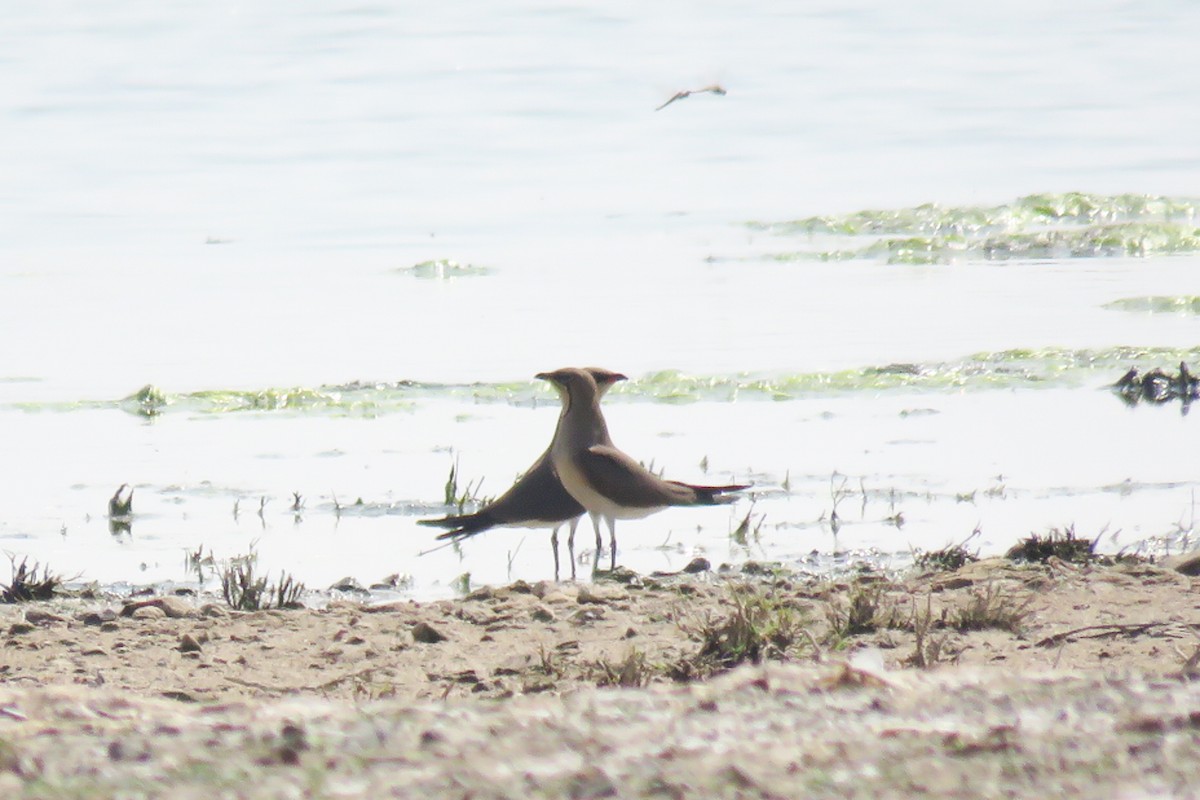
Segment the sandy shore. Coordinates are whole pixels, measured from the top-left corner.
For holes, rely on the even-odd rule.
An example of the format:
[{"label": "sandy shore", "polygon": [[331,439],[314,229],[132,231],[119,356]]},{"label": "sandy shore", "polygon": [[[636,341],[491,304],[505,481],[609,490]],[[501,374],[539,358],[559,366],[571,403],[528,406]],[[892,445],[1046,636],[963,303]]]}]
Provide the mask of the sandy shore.
[{"label": "sandy shore", "polygon": [[[478,591],[464,600],[376,605],[339,600],[320,610],[231,612],[220,603],[182,596],[119,601],[73,599],[0,607],[0,797],[184,796],[307,797],[395,796],[462,797],[910,796],[1188,796],[1200,747],[1198,580],[1164,565],[1018,565],[997,559],[896,581],[870,574],[831,583],[785,575],[685,576],[590,584],[522,584]],[[762,635],[763,664],[724,671],[725,650],[737,649],[730,619],[749,619]]]}]

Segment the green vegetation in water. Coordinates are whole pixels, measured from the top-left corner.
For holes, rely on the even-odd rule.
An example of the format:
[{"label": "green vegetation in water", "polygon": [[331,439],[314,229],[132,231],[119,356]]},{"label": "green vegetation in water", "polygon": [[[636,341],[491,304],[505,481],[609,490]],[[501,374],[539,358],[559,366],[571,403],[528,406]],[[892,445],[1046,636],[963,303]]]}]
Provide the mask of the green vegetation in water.
[{"label": "green vegetation in water", "polygon": [[846,245],[830,248],[818,247],[773,255],[776,260],[880,260],[897,264],[942,264],[962,260],[1048,259],[1162,255],[1200,252],[1200,231],[1195,222],[1200,200],[1128,194],[1109,196],[1080,193],[1030,195],[999,206],[944,207],[934,204],[894,210],[866,210],[844,215],[820,216],[778,223],[749,223],[753,228],[783,235],[827,236],[846,240]]},{"label": "green vegetation in water", "polygon": [[624,388],[626,394],[672,403],[748,399],[786,400],[835,392],[906,390],[973,390],[1023,387],[1080,385],[1095,373],[1120,374],[1132,364],[1175,364],[1196,359],[1200,348],[1115,347],[1101,350],[1055,348],[1020,349],[974,354],[954,361],[930,363],[898,363],[839,371],[761,376],[742,374],[727,376],[694,376],[674,371],[659,371],[629,382]]},{"label": "green vegetation in water", "polygon": [[1195,315],[1200,315],[1200,296],[1144,296],[1119,299],[1106,304],[1102,307],[1109,309],[1133,312],[1188,314]]},{"label": "green vegetation in water", "polygon": [[396,271],[418,278],[433,280],[450,280],[461,277],[470,277],[487,275],[492,271],[488,268],[469,264],[461,264],[455,261],[447,259],[439,259],[421,262],[410,267],[401,268]]},{"label": "green vegetation in water", "polygon": [[[667,403],[728,402],[739,400],[791,400],[804,397],[851,392],[973,390],[1081,385],[1098,372],[1119,376],[1135,364],[1144,370],[1200,361],[1200,348],[1115,347],[1099,350],[1054,348],[1009,350],[974,354],[948,362],[897,363],[826,372],[771,374],[740,373],[703,376],[668,370],[650,373],[612,389],[606,402],[646,401]],[[58,411],[116,409],[151,418],[167,413],[211,414],[237,412],[296,412],[370,417],[415,410],[421,403],[436,400],[467,400],[473,403],[558,404],[540,381],[494,383],[450,384],[398,381],[387,383],[352,382],[347,384],[253,390],[211,390],[174,394],[150,385],[121,400],[15,404],[15,408],[31,411]]]}]

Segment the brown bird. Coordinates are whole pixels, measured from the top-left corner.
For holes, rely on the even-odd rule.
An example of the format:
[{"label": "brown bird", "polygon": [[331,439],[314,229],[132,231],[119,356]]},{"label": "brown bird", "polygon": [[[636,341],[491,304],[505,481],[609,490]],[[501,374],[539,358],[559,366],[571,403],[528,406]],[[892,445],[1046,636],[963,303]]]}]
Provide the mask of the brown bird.
[{"label": "brown bird", "polygon": [[678,92],[654,110],[658,112],[676,101],[684,99],[694,94],[709,93],[720,96],[723,96],[727,94],[726,90],[719,85],[714,84],[710,86],[695,90],[683,90]]},{"label": "brown bird", "polygon": [[670,506],[716,505],[731,502],[735,499],[724,495],[750,487],[745,485],[700,486],[662,479],[614,446],[599,406],[601,392],[595,380],[585,369],[565,368],[548,373],[541,373],[536,377],[549,381],[557,390],[563,403],[563,410],[555,436],[550,448],[550,459],[564,489],[592,515],[599,536],[597,517],[603,517],[609,529],[613,569],[616,562],[615,520],[620,519],[639,519]]},{"label": "brown bird", "polygon": [[[508,491],[476,512],[417,521],[423,525],[453,529],[439,535],[438,539],[462,540],[499,526],[542,528],[552,528],[551,540],[555,561],[555,580],[559,577],[558,533],[563,524],[569,524],[568,548],[574,577],[575,571],[573,543],[578,522],[585,510],[563,487],[553,469],[548,448]],[[598,399],[619,381],[625,380],[626,376],[606,369],[593,367],[585,370],[595,385]],[[603,544],[596,524],[597,554]],[[554,436],[558,437],[562,422],[561,412]]]}]

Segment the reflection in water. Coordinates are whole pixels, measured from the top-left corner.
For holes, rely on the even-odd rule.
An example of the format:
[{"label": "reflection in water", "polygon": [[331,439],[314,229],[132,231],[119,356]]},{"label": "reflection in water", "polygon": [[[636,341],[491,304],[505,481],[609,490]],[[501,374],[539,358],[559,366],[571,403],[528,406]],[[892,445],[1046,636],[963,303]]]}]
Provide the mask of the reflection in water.
[{"label": "reflection in water", "polygon": [[[109,531],[111,535],[131,534],[133,515],[133,501],[134,489],[127,484],[122,484],[108,501],[108,519]],[[128,493],[124,494],[127,489]]]}]

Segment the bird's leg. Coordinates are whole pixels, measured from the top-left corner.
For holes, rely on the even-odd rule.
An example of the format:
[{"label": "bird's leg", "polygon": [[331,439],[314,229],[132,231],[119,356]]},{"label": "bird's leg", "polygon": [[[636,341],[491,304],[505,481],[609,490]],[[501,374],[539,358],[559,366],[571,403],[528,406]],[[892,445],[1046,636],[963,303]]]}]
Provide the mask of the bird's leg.
[{"label": "bird's leg", "polygon": [[595,534],[596,544],[596,549],[597,557],[603,548],[603,540],[600,528],[600,517],[594,513],[590,514]]},{"label": "bird's leg", "polygon": [[[558,544],[558,531],[561,526],[558,526],[552,529],[551,540],[555,568],[554,571],[555,581],[558,583],[560,570]],[[572,539],[573,537],[573,530],[572,532]]]},{"label": "bird's leg", "polygon": [[611,569],[615,571],[616,563],[616,556],[617,548],[615,534],[615,517],[607,517],[606,521],[609,529],[610,535],[611,565]]},{"label": "bird's leg", "polygon": [[[581,518],[577,517],[569,522],[570,528],[568,540],[568,546],[569,558],[571,566],[571,579],[573,582],[576,578],[576,567],[574,551],[574,542],[576,529]],[[556,573],[556,581],[558,579]]]}]

